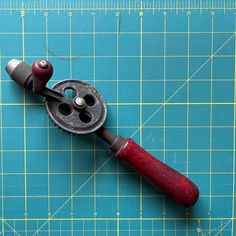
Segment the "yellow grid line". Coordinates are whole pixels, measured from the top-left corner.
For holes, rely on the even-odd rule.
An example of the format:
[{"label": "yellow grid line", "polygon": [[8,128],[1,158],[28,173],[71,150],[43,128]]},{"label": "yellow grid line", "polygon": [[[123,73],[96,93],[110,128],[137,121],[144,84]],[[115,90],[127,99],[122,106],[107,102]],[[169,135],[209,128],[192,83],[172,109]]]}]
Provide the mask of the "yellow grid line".
[{"label": "yellow grid line", "polygon": [[[119,102],[119,43],[120,25],[120,14],[118,11],[116,14],[116,57],[117,55],[116,62],[116,87],[117,91],[116,101]],[[117,218],[116,235],[119,236],[120,228],[120,177],[119,162],[117,159],[116,164],[116,172],[117,182],[116,180],[117,188],[116,187],[117,195],[117,202],[116,207],[117,213]],[[116,106],[116,129],[116,133],[118,136],[119,132],[119,106]],[[106,225],[107,227],[107,224]]]},{"label": "yellow grid line", "polygon": [[[115,35],[118,33],[115,31],[98,31],[93,33],[92,31],[72,31],[71,34],[74,35],[94,35],[92,34],[99,35]],[[55,31],[51,32],[48,32],[48,35],[68,35],[71,33],[68,31]],[[120,31],[119,34],[122,35],[138,35],[141,33],[138,31]],[[21,35],[21,32],[13,31],[3,31],[5,32],[0,32],[0,35]],[[143,31],[143,35],[163,35],[163,33],[161,30],[160,32],[154,31]],[[43,35],[46,33],[42,31],[28,31],[24,33],[26,34],[25,35]],[[186,31],[168,31],[167,30],[166,35],[176,34],[178,35],[187,34],[189,33]],[[212,32],[210,31],[195,31],[197,32],[191,31],[193,32],[189,32],[190,36],[192,34],[198,34],[196,35],[203,34],[212,34]],[[214,31],[213,34],[232,34],[235,32],[233,31]]]},{"label": "yellow grid line", "polygon": [[[183,102],[166,102],[165,105],[235,105],[236,103],[236,102],[211,102],[213,103],[207,102],[189,102],[191,103]],[[0,103],[0,106],[25,106],[44,106],[44,103],[25,103],[25,105],[22,101],[22,103]],[[114,102],[108,102],[107,105],[110,106],[116,106],[135,105],[140,106],[140,102],[126,102],[128,103],[120,102],[122,103]],[[163,105],[163,102],[143,102],[142,105]]]},{"label": "yellow grid line", "polygon": [[[165,104],[166,100],[166,32],[167,16],[165,11],[163,14],[163,96],[164,104]],[[166,160],[166,109],[165,105],[163,107],[163,161],[165,164]],[[166,227],[165,219],[166,213],[166,201],[164,197],[163,199],[163,236],[165,235]],[[141,125],[143,125],[142,123]]]},{"label": "yellow grid line", "polygon": [[[50,217],[51,213],[51,208],[50,187],[50,152],[50,128],[49,117],[47,117],[47,149],[48,147],[47,154],[47,167],[48,171],[47,180],[48,190],[47,188],[48,194],[48,207],[48,217]],[[50,59],[49,58],[48,51],[49,44],[48,31],[48,14],[47,9],[45,13],[44,12],[45,24],[45,52],[46,60]],[[50,235],[50,233],[51,225],[49,221],[48,228],[48,235]]]},{"label": "yellow grid line", "polygon": [[[232,219],[231,232],[231,236],[234,236],[234,224],[235,206],[235,174],[233,174],[232,177]],[[236,139],[236,105],[234,105],[234,121],[233,138],[233,153],[232,162],[233,160],[232,167],[232,172],[236,171],[235,170],[235,158],[236,158],[235,154],[235,150],[236,144],[235,145]],[[234,64],[234,103],[236,100],[236,16],[234,19],[235,32],[234,35],[235,35],[234,44],[235,55]]]},{"label": "yellow grid line", "polygon": [[[27,149],[26,126],[26,93],[24,89],[23,96],[23,101],[24,105],[23,106],[23,121],[24,125],[23,132],[24,130],[23,136],[24,154],[24,205],[25,223],[25,235],[27,236],[27,232],[28,226],[27,222],[28,215],[27,217],[28,212],[27,207],[28,209],[27,194],[27,153],[26,151]],[[24,36],[25,28],[25,23],[24,18],[25,12],[24,5],[24,1],[22,1],[21,16],[21,21],[22,39],[22,59],[24,62],[25,58],[25,34]]]},{"label": "yellow grid line", "polygon": [[[139,71],[140,75],[139,80],[140,78],[139,87],[140,87],[139,92],[140,92],[139,97],[140,104],[139,109],[140,109],[139,114],[139,127],[140,131],[139,136],[140,145],[142,148],[143,142],[143,135],[142,131],[143,115],[142,105],[143,99],[143,33],[143,15],[142,8],[139,14],[140,28],[140,36],[139,34],[140,40],[139,38],[140,44],[140,48]],[[142,176],[140,174],[140,191],[139,189],[140,195],[139,205],[140,223],[140,235],[142,236],[142,227],[143,209],[143,184],[142,180],[143,180]],[[142,5],[142,0],[141,2],[141,7]]]},{"label": "yellow grid line", "polygon": [[[76,221],[80,220],[89,221],[93,220],[100,221],[106,221],[104,220],[111,221],[116,221],[117,218],[115,217],[107,218],[103,217],[99,217],[95,218],[91,217],[92,218],[84,217],[85,218],[74,217],[73,220]],[[166,221],[184,220],[188,219],[185,217],[166,217]],[[210,219],[207,217],[191,217],[193,218],[188,218],[189,221],[194,221],[203,220],[207,221]],[[144,220],[142,221],[148,221],[152,220],[157,221],[155,220],[162,221],[163,219],[163,217],[147,217],[142,219]],[[211,221],[227,220],[231,221],[232,220],[231,217],[218,217],[220,218],[215,217],[211,219],[213,220]],[[134,220],[138,221],[141,219],[138,217],[129,217],[131,218],[124,217],[119,220],[125,221]],[[5,221],[24,221],[24,218],[5,218]],[[47,218],[29,218],[26,220],[31,221],[37,221],[35,220],[42,221],[46,221],[49,219]],[[72,219],[68,218],[62,218],[54,218],[50,220],[52,221],[69,221]],[[235,220],[236,218],[232,219]],[[35,235],[35,234],[36,233],[32,234]],[[40,226],[39,229],[40,231]]]},{"label": "yellow grid line", "polygon": [[[189,172],[189,104],[190,84],[191,80],[186,86],[187,93],[187,97],[186,114],[186,152],[186,175],[188,178]],[[190,19],[191,13],[189,12],[187,12],[187,33],[188,31],[187,38],[187,78],[189,78],[190,74],[190,56],[189,58],[190,52]],[[186,218],[187,216],[186,225],[186,236],[188,236],[189,224],[188,218],[189,214],[189,210],[187,208],[186,211]]]},{"label": "yellow grid line", "polygon": [[[69,52],[70,56],[69,63],[69,68],[70,72],[69,73],[70,79],[73,79],[73,66],[72,49],[72,33],[71,35],[72,29],[72,12],[70,11],[68,12],[69,20]],[[70,176],[70,194],[72,195],[74,191],[73,184],[73,176],[75,176],[71,173],[73,173],[73,136],[74,135],[70,134],[70,150],[71,148],[70,155]],[[71,202],[71,235],[73,236],[74,234],[73,230],[74,228],[74,221],[72,220],[74,217],[74,202],[72,197],[70,204]]]},{"label": "yellow grid line", "polygon": [[[96,181],[96,174],[97,170],[96,157],[96,138],[94,134],[93,135],[93,163],[94,161],[93,169],[94,173],[93,174],[93,181],[94,179],[93,185],[94,195],[93,199],[94,203],[94,218],[98,217],[97,216],[97,193],[96,186],[97,188]],[[95,35],[96,29],[96,17],[95,13],[92,13],[93,34],[93,86],[96,87],[96,50],[96,33]],[[96,219],[94,222],[94,236],[96,236],[96,228],[97,230]]]},{"label": "yellow grid line", "polygon": [[[212,229],[211,215],[212,207],[212,173],[211,175],[212,169],[212,129],[212,124],[213,116],[212,111],[213,107],[212,104],[213,98],[212,100],[213,94],[213,57],[211,57],[210,66],[210,80],[211,78],[210,85],[210,125],[210,139],[209,146],[210,150],[209,157],[209,166],[210,172],[209,179],[210,177],[209,192],[210,196],[209,201],[209,228],[208,226],[209,235],[211,235]],[[212,32],[211,39],[211,55],[213,55],[214,49],[214,35]],[[214,13],[211,13],[211,29],[213,33],[214,31]]]},{"label": "yellow grid line", "polygon": [[[1,216],[2,234],[3,236],[5,235],[4,220],[4,175],[3,177],[4,171],[4,167],[3,152],[0,153],[1,163],[1,195],[2,193],[1,205],[2,209],[1,210]],[[2,128],[3,126],[2,122],[3,118],[3,113],[2,109],[3,107],[1,105],[0,118],[0,125],[1,129],[0,131],[0,135],[1,151],[3,148],[3,132]],[[0,53],[0,101],[2,104],[2,63],[1,50]]]}]

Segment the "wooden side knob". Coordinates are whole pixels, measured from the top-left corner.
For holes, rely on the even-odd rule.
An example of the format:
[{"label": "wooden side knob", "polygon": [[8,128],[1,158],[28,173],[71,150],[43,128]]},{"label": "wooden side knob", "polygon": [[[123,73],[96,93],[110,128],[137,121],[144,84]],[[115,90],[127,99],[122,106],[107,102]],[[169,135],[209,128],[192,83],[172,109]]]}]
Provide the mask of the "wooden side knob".
[{"label": "wooden side knob", "polygon": [[47,83],[50,79],[52,76],[53,72],[53,68],[51,63],[45,60],[36,60],[32,66],[33,84],[33,91],[35,92],[39,92],[43,91]]}]

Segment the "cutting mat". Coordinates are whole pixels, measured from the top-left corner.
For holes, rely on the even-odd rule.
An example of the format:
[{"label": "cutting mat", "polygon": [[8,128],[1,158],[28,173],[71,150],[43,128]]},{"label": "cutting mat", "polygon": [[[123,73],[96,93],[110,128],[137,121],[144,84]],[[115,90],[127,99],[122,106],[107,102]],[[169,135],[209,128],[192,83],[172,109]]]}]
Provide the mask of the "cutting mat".
[{"label": "cutting mat", "polygon": [[[1,226],[2,235],[95,235],[99,236],[152,235],[198,235],[202,236],[219,235],[235,235],[235,118],[236,114],[235,43],[235,1],[178,1],[171,1],[25,1],[0,1],[0,72],[1,76],[0,91],[0,136],[1,154],[0,158]],[[191,178],[199,186],[201,197],[193,209],[182,209],[171,202],[133,172],[117,162],[105,144],[92,135],[83,137],[73,136],[62,132],[49,121],[42,100],[23,90],[8,78],[4,68],[10,58],[25,60],[31,64],[35,59],[47,58],[53,63],[55,72],[50,86],[57,81],[70,78],[81,79],[93,85],[104,95],[109,111],[106,127],[125,136],[130,136],[154,155]]]}]

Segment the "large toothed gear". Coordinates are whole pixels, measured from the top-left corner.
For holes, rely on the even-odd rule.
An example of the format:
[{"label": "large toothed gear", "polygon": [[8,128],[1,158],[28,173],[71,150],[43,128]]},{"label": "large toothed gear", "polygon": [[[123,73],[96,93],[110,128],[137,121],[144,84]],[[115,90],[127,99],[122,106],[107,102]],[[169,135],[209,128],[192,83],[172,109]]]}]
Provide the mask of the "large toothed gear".
[{"label": "large toothed gear", "polygon": [[103,124],[106,118],[107,113],[107,109],[104,101],[101,95],[97,91],[97,90],[86,83],[78,80],[65,80],[55,84],[52,89],[64,95],[67,89],[74,90],[75,94],[75,97],[71,99],[74,105],[74,106],[50,99],[46,99],[46,107],[49,115],[53,122],[62,129],[71,133],[78,134],[87,134],[92,133],[99,129]]}]

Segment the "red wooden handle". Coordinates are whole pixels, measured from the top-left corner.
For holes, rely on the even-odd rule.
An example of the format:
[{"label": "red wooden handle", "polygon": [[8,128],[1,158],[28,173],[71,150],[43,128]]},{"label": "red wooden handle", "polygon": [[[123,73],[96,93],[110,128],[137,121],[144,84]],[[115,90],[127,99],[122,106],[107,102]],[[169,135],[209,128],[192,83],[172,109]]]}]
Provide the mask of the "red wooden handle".
[{"label": "red wooden handle", "polygon": [[147,152],[141,147],[131,139],[126,139],[123,146],[116,152],[117,158],[121,161],[125,163],[129,166],[133,168],[141,175],[153,185],[160,190],[168,195],[176,202],[186,207],[189,207],[195,204],[199,196],[199,191],[197,187],[194,183],[184,176],[178,172],[157,159]]}]

